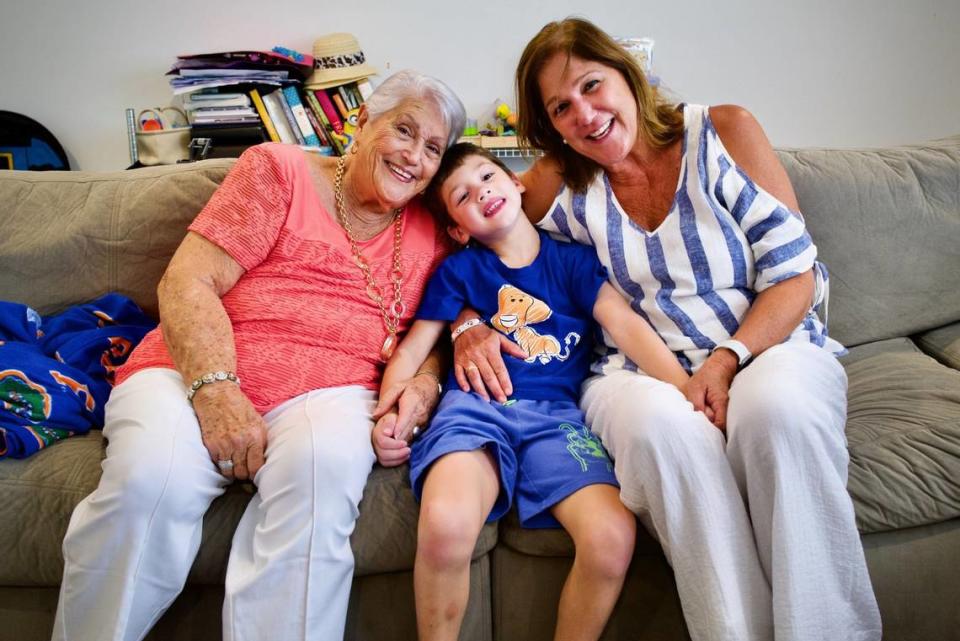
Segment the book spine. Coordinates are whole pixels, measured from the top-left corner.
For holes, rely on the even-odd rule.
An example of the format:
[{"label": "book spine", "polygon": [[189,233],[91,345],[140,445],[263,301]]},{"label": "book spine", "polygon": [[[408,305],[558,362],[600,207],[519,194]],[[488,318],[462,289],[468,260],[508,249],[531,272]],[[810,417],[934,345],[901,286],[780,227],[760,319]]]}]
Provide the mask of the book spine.
[{"label": "book spine", "polygon": [[358,83],[351,83],[348,85],[348,89],[354,102],[356,108],[359,108],[363,103],[365,99],[361,94],[358,87]]},{"label": "book spine", "polygon": [[314,130],[319,141],[320,146],[330,146],[329,140],[327,138],[326,132],[322,124],[318,120],[313,108],[309,103],[309,101],[305,96],[304,100],[307,100],[308,104],[304,106],[304,110],[311,125]]},{"label": "book spine", "polygon": [[323,90],[315,90],[314,95],[327,119],[330,123],[337,134],[343,134],[343,124],[336,109],[327,93]]},{"label": "book spine", "polygon": [[[251,103],[250,98],[242,95],[238,97],[199,100],[195,98],[185,99],[183,103],[184,108],[189,111],[200,108],[211,107],[249,107]],[[224,96],[227,94],[210,94],[213,96]]]},{"label": "book spine", "polygon": [[[313,114],[315,120],[319,122],[321,128],[325,134],[326,130],[327,122],[319,103],[311,90],[305,89],[303,95],[305,101],[308,108],[308,114]],[[318,137],[320,133],[318,130]]]},{"label": "book spine", "polygon": [[339,95],[347,111],[350,111],[353,107],[352,102],[346,90],[345,85],[340,85],[335,88],[337,95]]},{"label": "book spine", "polygon": [[337,86],[337,91],[341,96],[348,111],[351,111],[359,106],[354,100],[349,84]]},{"label": "book spine", "polygon": [[274,142],[281,142],[281,139],[268,112],[264,103],[257,89],[254,88],[250,90],[250,96],[256,109],[259,114],[270,140]]},{"label": "book spine", "polygon": [[366,79],[357,82],[357,89],[360,94],[363,102],[364,101],[369,98],[373,91],[372,84]]},{"label": "book spine", "polygon": [[342,144],[333,126],[327,116],[325,110],[320,107],[319,95],[323,90],[317,90],[317,95],[311,96],[314,100],[310,103],[314,108],[318,119],[324,128],[327,135],[328,140],[336,155],[343,155],[344,151]]},{"label": "book spine", "polygon": [[320,146],[319,140],[305,112],[304,107],[295,87],[289,86],[283,89],[283,94],[289,106],[306,145],[311,146]]},{"label": "book spine", "polygon": [[128,138],[128,148],[131,165],[138,163],[138,151],[136,139],[136,126],[135,122],[136,118],[135,112],[133,108],[128,108],[125,110],[126,118],[126,122]]},{"label": "book spine", "polygon": [[348,116],[348,110],[344,102],[338,91],[332,90],[331,91],[330,97],[335,105],[341,116],[343,120],[347,120]]},{"label": "book spine", "polygon": [[305,144],[303,137],[295,118],[283,94],[282,90],[276,90],[277,102],[279,103],[285,117],[296,140],[297,144]]},{"label": "book spine", "polygon": [[311,91],[307,90],[304,95],[306,96],[309,105],[324,133],[326,144],[332,147],[335,153],[337,153],[337,146],[333,139],[335,135],[334,128],[327,118],[318,101]]},{"label": "book spine", "polygon": [[279,98],[279,89],[263,96],[264,102],[270,116],[273,121],[282,142],[296,144],[297,141],[290,128],[280,104],[282,102],[286,102]]}]

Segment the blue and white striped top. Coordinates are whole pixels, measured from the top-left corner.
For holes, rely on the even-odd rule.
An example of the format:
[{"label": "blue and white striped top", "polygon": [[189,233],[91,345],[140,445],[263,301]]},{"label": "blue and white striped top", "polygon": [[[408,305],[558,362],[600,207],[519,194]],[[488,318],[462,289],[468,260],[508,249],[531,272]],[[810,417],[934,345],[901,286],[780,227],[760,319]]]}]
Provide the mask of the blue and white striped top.
[{"label": "blue and white striped top", "polygon": [[[814,268],[817,285],[816,304],[822,304],[827,280],[826,268],[815,260],[817,251],[801,217],[753,182],[734,162],[719,139],[705,106],[684,106],[685,129],[679,183],[668,216],[655,231],[647,232],[628,218],[620,206],[605,174],[601,173],[585,192],[574,192],[564,185],[539,227],[595,247],[600,260],[608,270],[611,283],[656,330],[689,373],[697,370],[718,343],[734,335],[757,293],[781,281]],[[841,356],[846,350],[828,335],[813,307],[787,340],[811,342]],[[601,375],[619,369],[638,370],[637,366],[618,350],[605,332],[601,355],[591,369]]]}]

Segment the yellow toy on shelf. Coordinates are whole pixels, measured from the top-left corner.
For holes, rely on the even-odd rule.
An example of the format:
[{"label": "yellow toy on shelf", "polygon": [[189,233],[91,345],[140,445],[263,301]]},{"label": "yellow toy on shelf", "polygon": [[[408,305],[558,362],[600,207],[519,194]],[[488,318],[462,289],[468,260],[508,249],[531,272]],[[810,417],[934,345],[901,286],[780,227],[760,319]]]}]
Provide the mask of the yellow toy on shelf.
[{"label": "yellow toy on shelf", "polygon": [[517,119],[516,113],[512,111],[507,103],[500,101],[495,110],[495,118],[497,122],[496,131],[498,136],[511,135],[515,135]]},{"label": "yellow toy on shelf", "polygon": [[477,119],[468,118],[468,122],[460,141],[472,143],[489,150],[500,158],[533,158],[540,155],[539,151],[520,148],[516,136],[517,114],[510,108],[509,104],[498,98],[492,105],[492,110],[483,117],[494,120],[495,124],[488,121],[483,127],[476,127]]}]

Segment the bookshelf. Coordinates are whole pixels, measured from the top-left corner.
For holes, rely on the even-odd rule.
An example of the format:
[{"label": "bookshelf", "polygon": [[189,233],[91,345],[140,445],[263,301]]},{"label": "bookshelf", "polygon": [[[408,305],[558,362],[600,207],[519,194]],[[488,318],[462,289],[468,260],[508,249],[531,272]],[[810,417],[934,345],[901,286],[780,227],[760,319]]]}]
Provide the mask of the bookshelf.
[{"label": "bookshelf", "polygon": [[[312,57],[278,48],[272,51],[233,51],[179,56],[168,74],[175,98],[185,110],[190,129],[187,148],[181,150],[192,160],[219,157],[237,157],[248,147],[267,140],[310,147],[326,155],[343,155],[352,141],[360,106],[373,90],[367,75],[332,83],[309,82],[317,77]],[[538,151],[521,148],[515,135],[500,136],[477,135],[461,137],[488,150],[500,159],[513,160],[518,168],[540,156]],[[141,117],[131,118],[129,109],[127,121],[131,161],[135,165],[140,154],[137,147],[143,135]]]},{"label": "bookshelf", "polygon": [[516,136],[464,136],[459,139],[460,142],[469,142],[488,150],[499,158],[525,158],[532,159],[542,154],[540,151],[525,149],[519,146]]}]

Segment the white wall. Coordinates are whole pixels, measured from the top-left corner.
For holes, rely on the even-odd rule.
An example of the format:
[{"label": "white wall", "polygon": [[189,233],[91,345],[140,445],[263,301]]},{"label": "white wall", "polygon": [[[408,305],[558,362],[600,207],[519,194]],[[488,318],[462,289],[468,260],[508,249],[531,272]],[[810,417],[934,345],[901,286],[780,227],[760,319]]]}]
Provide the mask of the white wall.
[{"label": "white wall", "polygon": [[654,69],[679,99],[710,104],[734,102],[753,110],[776,146],[877,146],[913,142],[960,133],[960,3],[955,0],[916,0],[910,3],[887,0],[790,0],[781,6],[762,0],[689,0],[671,3],[615,0],[528,2],[489,0],[471,3],[382,0],[329,1],[307,0],[172,0],[130,3],[116,0],[3,0],[0,18],[0,109],[24,113],[44,123],[63,143],[75,169],[98,170],[124,168],[128,161],[123,109],[168,104],[172,98],[164,75],[177,54],[250,48],[267,49],[280,44],[309,53],[314,37],[336,30],[356,33],[370,61],[382,70],[412,67],[445,79],[461,96],[471,116],[485,111],[497,96],[513,103],[511,79],[518,56],[528,39],[547,21],[573,14],[585,15],[614,35],[654,37]]}]

